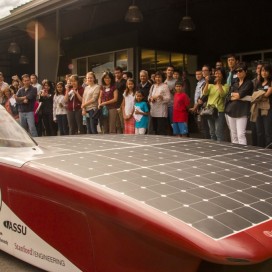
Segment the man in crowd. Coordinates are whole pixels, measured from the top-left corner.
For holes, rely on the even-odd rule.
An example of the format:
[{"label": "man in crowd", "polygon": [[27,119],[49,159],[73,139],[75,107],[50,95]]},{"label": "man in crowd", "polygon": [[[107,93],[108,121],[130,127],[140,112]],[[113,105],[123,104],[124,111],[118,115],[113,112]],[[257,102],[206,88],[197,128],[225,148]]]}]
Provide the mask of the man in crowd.
[{"label": "man in crowd", "polygon": [[177,80],[173,78],[174,68],[173,66],[169,65],[166,70],[166,80],[163,82],[167,84],[170,92],[170,100],[168,104],[168,121],[170,125],[174,122],[172,121],[173,111],[173,100],[175,89],[175,84]]},{"label": "man in crowd", "polygon": [[126,88],[126,81],[123,77],[123,70],[121,67],[117,66],[114,70],[115,80],[116,88],[118,92],[118,99],[116,105],[118,112],[118,114],[116,122],[116,129],[119,134],[123,133],[124,123],[123,119],[123,115],[121,107],[121,105],[123,101],[123,95]]},{"label": "man in crowd", "polygon": [[199,114],[199,111],[202,106],[204,102],[203,100],[202,93],[203,88],[205,85],[205,79],[203,75],[203,74],[207,74],[206,71],[202,72],[203,69],[208,69],[208,67],[204,66],[201,70],[197,70],[195,73],[196,81],[197,79],[197,84],[195,89],[194,102],[194,107],[189,109],[194,114],[196,118],[196,122],[200,133],[201,133],[201,137],[206,139],[210,139],[210,137],[208,125],[206,118],[202,118]]},{"label": "man in crowd", "polygon": [[37,89],[31,85],[30,78],[31,77],[27,74],[23,74],[22,79],[23,87],[18,90],[17,95],[15,95],[15,98],[18,105],[19,117],[20,123],[22,127],[26,130],[29,130],[30,134],[34,137],[38,137],[35,125],[34,114],[34,105],[36,100],[37,94]]},{"label": "man in crowd", "polygon": [[223,64],[222,61],[217,61],[215,65],[216,70],[218,68],[223,68]]},{"label": "man in crowd", "polygon": [[144,101],[147,102],[148,102],[148,97],[150,89],[152,84],[151,83],[148,79],[148,72],[144,70],[141,70],[139,75],[140,79],[140,83],[138,84],[137,89],[143,92],[144,96]]},{"label": "man in crowd", "polygon": [[236,80],[237,76],[234,72],[235,68],[238,63],[238,61],[237,57],[233,54],[229,54],[227,60],[228,68],[229,70],[227,76],[227,83],[230,87],[232,85],[235,80]]}]

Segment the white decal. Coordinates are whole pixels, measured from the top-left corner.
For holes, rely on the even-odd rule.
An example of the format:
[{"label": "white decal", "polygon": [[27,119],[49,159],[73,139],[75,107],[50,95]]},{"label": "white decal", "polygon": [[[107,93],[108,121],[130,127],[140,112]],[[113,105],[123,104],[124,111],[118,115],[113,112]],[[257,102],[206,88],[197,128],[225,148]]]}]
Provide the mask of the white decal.
[{"label": "white decal", "polygon": [[[80,270],[56,249],[51,246],[30,229],[4,202],[1,202],[0,223],[0,249],[28,263],[32,264],[41,268],[47,271],[72,272],[78,272],[82,270]],[[1,197],[1,190],[0,195]]]},{"label": "white decal", "polygon": [[270,238],[272,238],[272,231],[263,231],[263,234]]}]

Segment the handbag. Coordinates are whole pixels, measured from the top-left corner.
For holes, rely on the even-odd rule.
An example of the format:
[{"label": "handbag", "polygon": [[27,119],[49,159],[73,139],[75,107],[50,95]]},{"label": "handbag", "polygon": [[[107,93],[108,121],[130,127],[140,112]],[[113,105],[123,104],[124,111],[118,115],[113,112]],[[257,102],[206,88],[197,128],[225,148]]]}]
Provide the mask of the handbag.
[{"label": "handbag", "polygon": [[[207,102],[206,103],[205,107],[204,105],[203,107],[200,111],[200,116],[207,116],[207,117],[209,116],[215,118],[219,117],[218,116],[218,110],[216,106],[220,98],[219,95],[215,104],[207,105]],[[208,99],[207,100],[208,102]]]},{"label": "handbag", "polygon": [[207,106],[202,108],[200,112],[200,116],[207,116],[216,117],[218,114],[218,109],[213,105],[209,105]]},{"label": "handbag", "polygon": [[107,107],[108,106],[103,106],[102,109],[102,116],[104,117],[108,117],[109,113],[109,111]]}]

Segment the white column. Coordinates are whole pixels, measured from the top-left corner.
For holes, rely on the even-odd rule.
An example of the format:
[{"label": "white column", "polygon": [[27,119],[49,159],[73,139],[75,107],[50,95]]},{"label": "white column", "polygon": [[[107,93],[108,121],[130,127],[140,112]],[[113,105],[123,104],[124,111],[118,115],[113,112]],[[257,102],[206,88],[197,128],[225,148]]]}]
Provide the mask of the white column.
[{"label": "white column", "polygon": [[39,34],[38,36],[39,32],[38,34],[39,27],[38,22],[37,20],[35,23],[35,73],[38,77],[39,70],[38,72],[38,59],[39,61],[38,54],[39,56],[38,52],[39,54],[38,48]]}]

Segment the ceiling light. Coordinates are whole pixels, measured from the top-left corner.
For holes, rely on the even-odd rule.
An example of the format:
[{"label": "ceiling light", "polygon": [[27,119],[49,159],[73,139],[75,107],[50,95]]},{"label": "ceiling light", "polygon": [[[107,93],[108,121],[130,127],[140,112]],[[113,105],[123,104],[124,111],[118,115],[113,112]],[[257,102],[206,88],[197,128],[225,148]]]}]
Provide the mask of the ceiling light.
[{"label": "ceiling light", "polygon": [[179,25],[179,29],[182,31],[191,31],[195,30],[195,25],[193,21],[189,15],[188,17],[188,0],[186,0],[186,16],[183,17]]},{"label": "ceiling light", "polygon": [[134,4],[134,0],[133,3],[130,7],[129,5],[129,7],[125,17],[125,21],[127,22],[134,23],[139,23],[143,21],[143,16],[141,10]]},{"label": "ceiling light", "polygon": [[19,64],[29,64],[29,58],[28,60],[27,56],[23,55],[21,55],[19,59]]},{"label": "ceiling light", "polygon": [[11,42],[8,49],[8,53],[15,54],[20,54],[21,51],[20,48],[16,42]]}]

